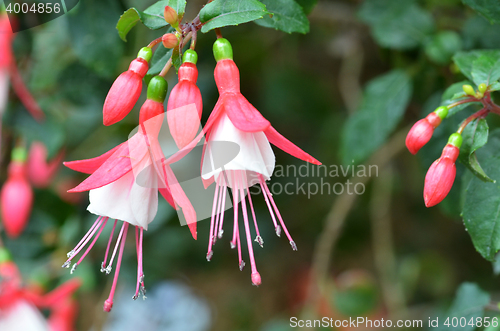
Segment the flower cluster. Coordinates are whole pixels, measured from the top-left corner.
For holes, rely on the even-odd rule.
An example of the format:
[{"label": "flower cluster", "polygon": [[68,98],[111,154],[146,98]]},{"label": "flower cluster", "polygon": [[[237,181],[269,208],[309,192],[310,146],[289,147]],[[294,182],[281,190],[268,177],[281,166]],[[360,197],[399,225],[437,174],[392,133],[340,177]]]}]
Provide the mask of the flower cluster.
[{"label": "flower cluster", "polygon": [[[281,135],[241,93],[239,71],[233,59],[233,52],[230,43],[219,35],[213,49],[217,63],[214,75],[219,94],[219,99],[203,128],[199,130],[203,107],[202,96],[196,84],[198,76],[197,64],[198,56],[195,50],[196,28],[189,22],[185,28],[190,30],[191,46],[182,56],[182,64],[178,69],[178,82],[172,89],[168,98],[166,112],[164,106],[168,88],[164,78],[173,60],[169,60],[160,74],[151,78],[147,88],[147,99],[140,109],[138,131],[125,142],[97,158],[64,163],[68,168],[91,175],[70,192],[89,191],[90,203],[87,209],[98,217],[85,236],[68,255],[68,259],[62,266],[74,271],[94,245],[109,220],[113,219],[113,226],[102,265],[101,271],[110,274],[117,255],[114,279],[110,294],[104,305],[105,312],[111,310],[129,225],[134,226],[138,266],[135,299],[141,294],[145,295],[143,262],[143,232],[154,219],[157,211],[158,191],[172,207],[182,212],[193,237],[197,238],[197,214],[190,200],[177,180],[171,165],[186,157],[204,137],[200,176],[205,186],[215,185],[207,259],[212,259],[214,242],[222,237],[228,191],[230,188],[234,209],[231,248],[237,248],[240,270],[244,268],[241,245],[241,237],[245,237],[251,266],[251,280],[254,285],[261,285],[261,277],[256,267],[254,256],[250,214],[255,228],[255,242],[263,246],[249,189],[254,184],[260,185],[277,235],[283,231],[287,237],[293,250],[298,250],[265,182],[271,178],[275,165],[275,158],[271,144],[300,159],[315,164],[321,163]],[[165,47],[179,47],[185,39],[177,13],[167,5],[164,17],[177,31],[157,39],[139,51],[137,58],[132,61],[128,70],[117,78],[108,93],[103,108],[103,125],[113,125],[127,116],[138,101],[142,88],[142,81],[147,72],[152,55],[152,48],[161,43]],[[162,125],[167,126],[179,150],[167,159],[161,147],[159,135]],[[233,144],[238,147],[238,154],[229,160],[217,147],[220,142]],[[111,248],[118,221],[122,221],[114,249]],[[241,206],[244,234],[240,235],[240,206]],[[79,260],[74,259],[81,253]]]},{"label": "flower cluster", "polygon": [[416,154],[424,145],[428,143],[432,136],[434,131],[448,115],[450,109],[459,105],[471,102],[482,102],[485,107],[463,121],[456,133],[452,134],[443,150],[441,157],[434,162],[430,167],[425,177],[424,192],[424,200],[426,207],[431,207],[436,205],[442,201],[448,194],[452,187],[456,176],[456,168],[455,163],[460,153],[460,148],[463,141],[462,134],[467,125],[473,121],[484,118],[492,109],[492,104],[490,94],[490,87],[484,84],[479,84],[477,92],[471,85],[463,85],[463,95],[459,96],[463,99],[446,106],[440,106],[436,110],[414,124],[410,130],[406,138],[406,145],[408,149],[412,154]]}]

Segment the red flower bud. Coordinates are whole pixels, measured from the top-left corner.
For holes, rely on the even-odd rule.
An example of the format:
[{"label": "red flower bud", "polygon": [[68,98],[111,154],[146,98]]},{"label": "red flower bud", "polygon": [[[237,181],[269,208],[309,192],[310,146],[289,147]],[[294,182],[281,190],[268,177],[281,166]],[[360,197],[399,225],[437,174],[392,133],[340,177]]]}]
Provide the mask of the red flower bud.
[{"label": "red flower bud", "polygon": [[456,174],[456,170],[455,161],[457,160],[459,153],[459,148],[452,143],[448,143],[443,150],[441,157],[432,164],[427,173],[425,178],[424,193],[424,200],[426,207],[431,207],[436,205],[442,201],[448,194],[452,187]]},{"label": "red flower bud", "polygon": [[8,178],[1,190],[0,197],[2,221],[7,234],[9,237],[14,238],[21,234],[28,222],[32,207],[33,201],[33,193],[26,176],[26,168],[24,162],[12,161],[9,167],[8,174]]},{"label": "red flower bud", "polygon": [[140,96],[142,88],[142,81],[148,70],[148,65],[147,61],[141,58],[137,58],[130,63],[129,70],[123,73],[116,79],[108,93],[103,108],[103,124],[108,126],[118,122],[124,118],[133,108]]},{"label": "red flower bud", "polygon": [[170,131],[178,147],[183,148],[195,138],[200,126],[200,121],[203,107],[202,98],[200,91],[196,84],[198,73],[196,65],[190,62],[184,62],[179,69],[179,82],[172,90],[169,97],[167,107],[167,119]]},{"label": "red flower bud", "polygon": [[4,14],[0,14],[0,68],[7,68],[11,63],[13,59],[12,48],[12,41],[14,36],[8,17]]},{"label": "red flower bud", "polygon": [[412,154],[416,154],[431,138],[435,128],[441,123],[441,119],[436,113],[432,112],[426,118],[422,119],[415,123],[409,132],[406,138],[406,145],[408,149]]},{"label": "red flower bud", "polygon": [[49,162],[47,162],[47,148],[43,143],[39,142],[34,142],[31,146],[29,153],[28,162],[28,176],[30,181],[35,187],[40,188],[44,188],[48,186],[53,177],[57,171],[61,163],[64,156],[64,152],[62,151],[52,160]]},{"label": "red flower bud", "polygon": [[173,33],[168,33],[163,35],[162,40],[163,46],[166,48],[174,48],[179,42],[179,40],[177,36]]},{"label": "red flower bud", "polygon": [[139,119],[139,123],[142,124],[150,119],[154,118],[156,116],[160,115],[164,113],[164,104],[160,102],[149,99],[147,99],[141,108],[140,113]]},{"label": "red flower bud", "polygon": [[164,17],[165,21],[174,27],[178,24],[178,15],[176,11],[171,7],[170,6],[166,6],[164,10]]}]

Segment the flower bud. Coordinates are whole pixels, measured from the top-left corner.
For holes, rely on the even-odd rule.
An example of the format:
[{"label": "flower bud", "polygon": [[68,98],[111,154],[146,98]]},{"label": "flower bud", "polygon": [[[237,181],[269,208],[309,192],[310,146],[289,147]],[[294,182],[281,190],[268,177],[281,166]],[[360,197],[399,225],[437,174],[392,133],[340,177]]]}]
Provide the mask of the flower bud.
[{"label": "flower bud", "polygon": [[479,83],[478,89],[480,93],[482,93],[486,92],[487,88],[487,85],[485,83],[481,83],[480,85]]},{"label": "flower bud", "polygon": [[215,42],[213,46],[213,50],[214,56],[217,62],[224,59],[233,59],[233,54],[232,47],[228,40],[224,38],[220,38],[215,41]]},{"label": "flower bud", "polygon": [[179,77],[179,82],[172,90],[169,97],[167,105],[167,119],[170,131],[175,141],[177,146],[181,149],[189,143],[195,138],[200,126],[200,121],[203,107],[202,98],[200,91],[196,84],[198,73],[196,65],[197,56],[195,51],[189,50],[184,53],[184,62],[179,69],[178,73]]},{"label": "flower bud", "polygon": [[415,123],[409,132],[406,138],[406,145],[408,149],[412,154],[416,154],[431,138],[434,130],[448,114],[448,110],[446,106],[442,106],[437,108],[434,112],[430,113],[426,118],[422,119]]},{"label": "flower bud", "polygon": [[14,36],[8,16],[0,13],[0,68],[8,68],[10,64],[11,64],[13,60],[12,45],[12,41]]},{"label": "flower bud", "polygon": [[57,171],[61,163],[64,156],[64,152],[62,151],[52,160],[49,162],[47,162],[47,148],[43,143],[39,142],[34,142],[30,148],[27,166],[28,176],[29,180],[35,187],[39,188],[43,188],[47,187]]},{"label": "flower bud", "polygon": [[109,126],[122,120],[133,108],[140,96],[142,88],[142,81],[148,70],[148,62],[151,58],[152,52],[150,48],[144,47],[139,53],[137,58],[131,62],[128,70],[120,75],[115,81],[109,91],[104,104],[103,111],[103,124]]},{"label": "flower bud", "polygon": [[162,40],[163,46],[166,48],[173,48],[179,43],[179,39],[176,34],[172,33],[168,33],[163,35]]},{"label": "flower bud", "polygon": [[171,7],[170,6],[166,6],[164,10],[164,17],[165,21],[171,25],[171,26],[176,27],[178,24],[178,15],[176,11]]},{"label": "flower bud", "polygon": [[18,237],[22,232],[26,226],[30,216],[33,202],[33,192],[26,177],[26,165],[25,167],[26,154],[26,150],[16,148],[13,152],[12,160],[8,170],[8,178],[3,186],[0,194],[0,198],[2,221],[6,232],[9,237],[14,238]]},{"label": "flower bud", "polygon": [[141,108],[140,113],[139,119],[139,123],[142,124],[148,120],[154,118],[154,117],[164,113],[164,102],[168,89],[168,84],[164,78],[160,76],[154,76],[151,80],[148,86],[147,99]]},{"label": "flower bud", "polygon": [[473,96],[475,95],[475,91],[473,87],[470,85],[463,85],[462,87],[464,92],[468,95]]},{"label": "flower bud", "polygon": [[424,193],[424,200],[426,207],[431,207],[436,205],[442,201],[448,194],[452,187],[456,174],[456,168],[455,163],[458,157],[460,147],[462,142],[462,138],[460,134],[456,133],[451,135],[448,143],[443,150],[441,157],[432,164],[427,173],[425,178]]}]

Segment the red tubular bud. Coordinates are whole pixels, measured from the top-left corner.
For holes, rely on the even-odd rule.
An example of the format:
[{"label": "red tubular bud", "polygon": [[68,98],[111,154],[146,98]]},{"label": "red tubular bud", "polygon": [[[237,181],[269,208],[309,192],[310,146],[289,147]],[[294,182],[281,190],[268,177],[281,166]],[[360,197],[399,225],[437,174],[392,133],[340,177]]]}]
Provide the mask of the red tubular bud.
[{"label": "red tubular bud", "polygon": [[8,17],[4,14],[0,14],[0,68],[7,68],[11,64],[13,59],[12,48],[12,42],[14,35],[12,32],[11,26]]},{"label": "red tubular bud", "polygon": [[431,207],[436,205],[442,201],[448,194],[452,187],[456,174],[456,170],[455,161],[457,160],[459,153],[459,148],[451,144],[447,144],[443,150],[441,157],[432,164],[427,173],[425,178],[424,193],[424,200],[426,207]]},{"label": "red tubular bud", "polygon": [[154,118],[155,117],[164,113],[164,104],[160,102],[148,99],[147,99],[141,108],[139,118],[139,123],[142,124],[150,119]]},{"label": "red tubular bud", "polygon": [[33,193],[26,176],[26,171],[24,163],[14,161],[9,165],[8,178],[1,190],[0,198],[2,219],[5,230],[8,236],[12,238],[16,238],[21,234],[28,222],[32,207],[33,201]]},{"label": "red tubular bud", "polygon": [[186,61],[179,69],[179,82],[172,90],[169,97],[167,107],[167,119],[171,133],[178,147],[182,148],[194,139],[199,129],[203,106],[201,93],[196,84],[198,73],[196,65]]},{"label": "red tubular bud", "polygon": [[220,94],[222,94],[225,92],[240,92],[240,80],[239,71],[234,61],[230,59],[225,59],[218,61],[214,73],[215,80]]},{"label": "red tubular bud", "polygon": [[109,126],[122,120],[133,108],[140,96],[142,88],[142,81],[148,70],[148,64],[143,58],[137,58],[130,63],[129,70],[123,73],[116,79],[108,93],[103,108],[103,124]]},{"label": "red tubular bud", "polygon": [[47,149],[43,143],[39,142],[34,142],[31,146],[29,153],[27,168],[28,172],[28,176],[30,181],[35,187],[40,188],[44,188],[48,186],[58,169],[61,163],[64,156],[64,152],[62,151],[52,160],[49,162],[47,162]]},{"label": "red tubular bud", "polygon": [[179,43],[179,39],[177,37],[174,33],[168,33],[162,36],[162,42],[165,48],[173,48]]},{"label": "red tubular bud", "polygon": [[412,154],[416,154],[431,138],[434,130],[441,122],[441,118],[434,112],[429,114],[426,118],[422,119],[415,123],[409,132],[406,138],[406,145],[408,149]]}]

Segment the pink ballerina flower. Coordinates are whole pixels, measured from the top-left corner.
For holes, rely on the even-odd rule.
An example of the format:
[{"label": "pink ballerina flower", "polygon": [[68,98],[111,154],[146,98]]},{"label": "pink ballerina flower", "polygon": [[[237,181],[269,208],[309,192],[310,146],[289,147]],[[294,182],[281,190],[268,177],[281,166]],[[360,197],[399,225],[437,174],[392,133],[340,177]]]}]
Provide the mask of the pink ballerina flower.
[{"label": "pink ballerina flower", "polygon": [[[158,76],[152,79],[148,89],[148,98],[152,95],[151,100],[147,100],[141,109],[139,130],[130,139],[97,158],[63,163],[68,167],[79,172],[92,174],[86,180],[68,192],[78,192],[89,191],[90,203],[87,210],[99,216],[88,232],[68,255],[68,260],[62,265],[68,269],[73,258],[94,238],[79,260],[72,267],[72,273],[94,245],[110,218],[115,219],[102,265],[101,271],[110,274],[117,251],[118,257],[114,279],[110,294],[104,305],[105,312],[111,310],[129,224],[135,227],[135,235],[138,264],[136,293],[133,298],[137,299],[140,292],[145,296],[144,277],[142,262],[143,232],[153,220],[157,213],[158,199],[158,191],[175,208],[181,208],[194,238],[196,239],[196,213],[177,181],[168,163],[166,163],[158,139],[158,135],[163,122],[163,101],[167,91],[166,81]],[[108,258],[113,237],[118,221],[123,221],[109,263]],[[165,92],[158,98],[149,93],[155,86]],[[161,102],[161,108],[157,105]]]},{"label": "pink ballerina flower", "polygon": [[[245,264],[242,258],[238,217],[240,204],[242,210],[243,222],[251,267],[251,277],[253,285],[261,285],[261,278],[256,267],[252,243],[249,216],[249,211],[252,216],[256,234],[255,241],[263,247],[263,240],[259,232],[249,188],[255,184],[259,184],[261,188],[275,228],[276,234],[280,236],[282,228],[294,251],[298,249],[285,225],[283,219],[265,182],[271,178],[275,164],[275,157],[270,145],[272,144],[286,152],[300,159],[317,165],[321,163],[289,141],[274,129],[269,122],[247,100],[240,92],[240,80],[238,68],[232,59],[232,47],[226,39],[218,39],[214,45],[214,53],[217,63],[215,70],[215,79],[220,95],[219,99],[204,128],[207,139],[204,152],[202,168],[202,177],[207,186],[214,181],[216,185],[211,220],[207,260],[211,259],[213,255],[212,247],[217,237],[221,238],[223,232],[224,212],[227,188],[231,188],[233,197],[234,215],[233,237],[230,243],[232,248],[237,247],[240,267],[241,271]],[[239,154],[228,163],[222,162],[227,156],[221,155],[213,142],[230,142],[239,146]],[[195,141],[186,147],[191,148]]]}]

